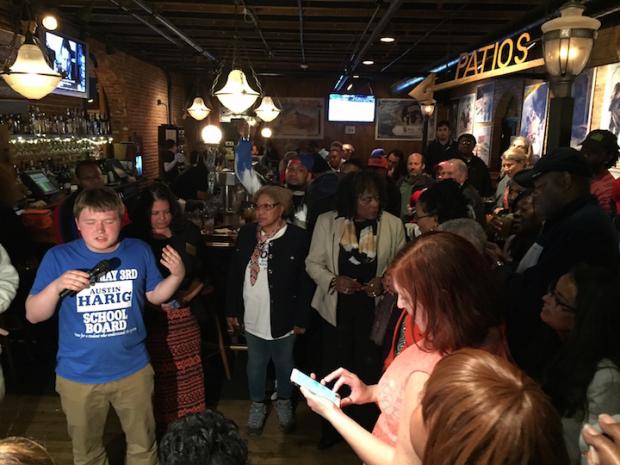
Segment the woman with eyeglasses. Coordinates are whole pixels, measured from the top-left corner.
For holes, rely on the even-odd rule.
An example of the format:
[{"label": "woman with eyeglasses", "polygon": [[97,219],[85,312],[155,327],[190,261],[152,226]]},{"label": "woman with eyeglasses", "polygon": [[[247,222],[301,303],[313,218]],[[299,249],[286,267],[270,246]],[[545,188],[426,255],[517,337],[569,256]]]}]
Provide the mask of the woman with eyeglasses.
[{"label": "woman with eyeglasses", "polygon": [[544,303],[540,318],[555,331],[563,342],[561,349],[544,374],[543,386],[562,418],[565,441],[572,464],[585,463],[585,459],[580,458],[579,435],[584,424],[594,424],[601,413],[620,414],[620,344],[618,340],[618,332],[620,328],[620,313],[617,306],[620,301],[620,279],[605,269],[582,265],[561,277],[553,288],[543,297]]},{"label": "woman with eyeglasses", "polygon": [[296,425],[291,401],[292,389],[290,375],[294,366],[293,351],[296,335],[304,333],[312,290],[312,282],[306,274],[304,260],[307,254],[309,242],[306,231],[292,224],[287,224],[284,219],[292,207],[292,195],[290,191],[278,186],[265,186],[254,195],[257,222],[245,225],[240,229],[229,272],[226,312],[229,329],[233,331],[244,328],[248,351],[247,374],[251,402],[248,419],[248,433],[256,435],[261,434],[267,417],[267,407],[265,400],[267,366],[271,360],[275,366],[277,387],[277,398],[275,408],[281,428],[286,432],[292,431]]},{"label": "woman with eyeglasses", "polygon": [[[383,291],[381,278],[392,259],[405,243],[403,224],[398,217],[384,211],[386,200],[384,180],[375,172],[364,170],[346,176],[340,182],[337,195],[337,210],[319,216],[314,231],[306,265],[308,273],[317,285],[312,304],[320,316],[323,345],[323,374],[329,373],[340,366],[356,372],[366,383],[375,384],[380,376],[381,358],[380,349],[370,341],[370,333],[374,318],[374,309]],[[378,413],[375,407],[355,406],[347,412],[368,429],[372,428]],[[323,422],[320,448],[328,448],[341,438],[327,422]]]}]

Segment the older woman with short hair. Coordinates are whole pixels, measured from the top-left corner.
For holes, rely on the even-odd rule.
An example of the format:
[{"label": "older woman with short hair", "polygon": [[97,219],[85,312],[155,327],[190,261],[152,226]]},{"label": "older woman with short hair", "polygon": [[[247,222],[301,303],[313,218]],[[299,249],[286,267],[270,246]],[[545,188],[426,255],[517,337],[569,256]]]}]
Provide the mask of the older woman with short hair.
[{"label": "older woman with short hair", "polygon": [[509,209],[509,199],[511,183],[514,175],[526,168],[528,164],[528,156],[526,152],[520,148],[516,147],[511,147],[502,154],[502,170],[503,176],[498,184],[495,195],[497,208]]},{"label": "older woman with short hair", "polygon": [[287,189],[277,186],[264,186],[254,196],[257,222],[245,225],[240,229],[234,253],[230,264],[226,311],[228,324],[232,330],[244,326],[248,350],[247,372],[251,403],[248,420],[249,433],[258,435],[262,432],[267,414],[265,399],[266,369],[270,359],[275,366],[278,398],[274,404],[281,428],[286,432],[291,431],[295,425],[291,401],[292,389],[290,375],[294,366],[293,351],[296,335],[305,332],[307,314],[309,310],[312,284],[305,271],[304,260],[307,254],[309,241],[306,231],[292,224],[287,224],[284,218],[292,207],[292,194]]},{"label": "older woman with short hair", "polygon": [[[368,383],[375,383],[380,375],[381,359],[378,349],[372,345],[369,336],[373,321],[376,300],[383,292],[381,278],[392,259],[405,243],[403,224],[398,217],[384,211],[386,200],[384,180],[372,171],[365,170],[345,176],[339,185],[337,210],[319,216],[314,232],[306,264],[307,272],[317,285],[312,304],[321,316],[323,339],[323,373],[328,373],[340,365],[355,371]],[[320,447],[328,447],[339,439],[328,425],[324,423]],[[364,409],[353,413],[367,428],[371,428],[377,414]]]}]

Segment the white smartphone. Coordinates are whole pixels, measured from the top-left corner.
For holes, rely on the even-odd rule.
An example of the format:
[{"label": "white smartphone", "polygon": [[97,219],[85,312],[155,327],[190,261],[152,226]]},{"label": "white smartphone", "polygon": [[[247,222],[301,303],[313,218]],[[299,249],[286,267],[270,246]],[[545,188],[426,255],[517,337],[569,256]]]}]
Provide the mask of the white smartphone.
[{"label": "white smartphone", "polygon": [[338,406],[340,406],[340,398],[338,394],[334,392],[326,386],[320,383],[296,369],[293,369],[290,378],[291,382],[298,386],[306,388],[313,394],[326,398]]}]

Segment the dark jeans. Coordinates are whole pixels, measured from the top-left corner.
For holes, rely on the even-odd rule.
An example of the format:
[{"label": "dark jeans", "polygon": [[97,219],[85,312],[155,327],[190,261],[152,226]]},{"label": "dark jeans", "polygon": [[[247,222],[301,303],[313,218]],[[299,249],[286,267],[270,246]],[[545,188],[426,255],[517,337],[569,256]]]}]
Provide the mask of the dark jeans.
[{"label": "dark jeans", "polygon": [[[377,384],[381,374],[381,350],[370,339],[370,333],[375,313],[369,305],[339,305],[337,311],[337,328],[322,320],[323,352],[323,368],[322,377],[339,367],[343,367],[354,373],[367,385]],[[346,406],[344,412],[366,429],[372,430],[379,414],[378,407],[374,404]],[[323,436],[336,434],[330,424],[324,421],[322,425]],[[341,398],[347,397],[348,389],[344,388],[340,390]]]},{"label": "dark jeans", "polygon": [[255,402],[263,402],[265,399],[265,390],[267,367],[270,360],[272,360],[275,367],[277,384],[277,394],[279,399],[290,399],[292,392],[292,385],[290,381],[290,376],[294,366],[293,350],[295,341],[295,335],[291,335],[281,339],[272,340],[268,340],[246,333],[246,340],[248,348],[247,374],[250,395],[250,399]]}]

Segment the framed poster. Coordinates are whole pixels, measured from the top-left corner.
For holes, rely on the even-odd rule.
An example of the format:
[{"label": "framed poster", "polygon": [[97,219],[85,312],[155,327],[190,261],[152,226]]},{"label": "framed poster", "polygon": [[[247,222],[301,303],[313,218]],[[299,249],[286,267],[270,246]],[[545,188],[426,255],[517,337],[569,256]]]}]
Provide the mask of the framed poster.
[{"label": "framed poster", "polygon": [[473,153],[483,160],[488,167],[490,160],[489,158],[491,142],[492,132],[492,124],[487,123],[485,124],[476,124],[473,133],[476,139],[476,146]]},{"label": "framed poster", "polygon": [[[620,142],[620,63],[606,66],[607,76],[605,89],[601,112],[601,121],[600,128],[609,130],[617,136]],[[601,69],[601,73],[606,70]]]},{"label": "framed poster", "polygon": [[476,94],[469,94],[464,96],[459,100],[458,113],[456,132],[454,135],[456,140],[462,133],[472,133],[473,128],[475,105],[475,98]]},{"label": "framed poster", "polygon": [[456,132],[458,125],[458,114],[459,100],[451,100],[449,104],[448,111],[449,116],[448,120],[450,125],[451,138],[456,140],[457,134],[456,136]]},{"label": "framed poster", "polygon": [[272,139],[323,139],[324,117],[324,98],[278,98],[282,111],[279,115],[270,125],[273,132]]},{"label": "framed poster", "polygon": [[596,68],[590,68],[585,70],[577,76],[573,84],[572,91],[574,102],[573,118],[572,125],[570,146],[578,149],[581,142],[582,142],[589,131],[592,107],[592,103],[594,88],[594,84],[596,77]]},{"label": "framed poster", "polygon": [[533,156],[541,156],[544,148],[548,99],[548,82],[525,86],[521,119],[520,135],[528,138],[532,142]]},{"label": "framed poster", "polygon": [[[423,136],[423,118],[420,107],[417,101],[410,98],[403,99],[391,98],[385,99],[378,99],[376,113],[375,140],[422,140]],[[434,119],[429,120],[429,129],[434,123]]]},{"label": "framed poster", "polygon": [[479,86],[476,89],[475,111],[474,122],[477,123],[484,123],[492,121],[494,94],[494,83],[491,83]]}]

